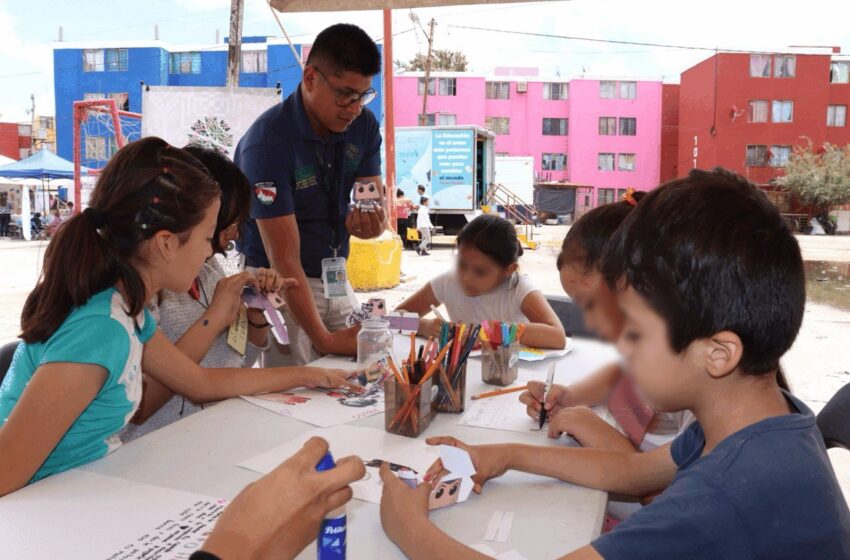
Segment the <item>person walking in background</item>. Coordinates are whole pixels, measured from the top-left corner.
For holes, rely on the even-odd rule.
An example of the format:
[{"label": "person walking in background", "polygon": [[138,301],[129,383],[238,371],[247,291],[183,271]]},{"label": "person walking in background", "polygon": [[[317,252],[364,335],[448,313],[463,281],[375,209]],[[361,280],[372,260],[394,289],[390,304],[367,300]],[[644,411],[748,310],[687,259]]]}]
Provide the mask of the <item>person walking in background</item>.
[{"label": "person walking in background", "polygon": [[410,199],[406,197],[403,190],[397,188],[396,197],[397,231],[402,238],[404,249],[413,249],[414,243],[407,239],[407,232],[408,228],[415,227],[411,222],[411,212],[414,208],[414,204]]},{"label": "person walking in background", "polygon": [[417,228],[419,232],[421,240],[416,252],[421,256],[426,256],[430,254],[427,251],[431,243],[431,230],[432,226],[428,211],[428,207],[429,201],[428,197],[422,196],[420,199],[420,205],[417,212]]},{"label": "person walking in background", "polygon": [[11,219],[12,206],[8,198],[8,193],[2,192],[0,195],[0,238],[9,238],[9,226]]}]

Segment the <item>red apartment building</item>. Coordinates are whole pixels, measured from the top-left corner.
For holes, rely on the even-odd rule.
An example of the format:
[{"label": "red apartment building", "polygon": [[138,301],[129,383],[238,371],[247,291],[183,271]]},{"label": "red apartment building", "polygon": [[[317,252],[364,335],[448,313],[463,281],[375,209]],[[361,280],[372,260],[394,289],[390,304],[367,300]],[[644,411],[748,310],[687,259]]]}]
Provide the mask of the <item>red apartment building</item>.
[{"label": "red apartment building", "polygon": [[769,54],[719,53],[682,73],[679,100],[679,118],[677,176],[684,176],[694,167],[708,169],[719,166],[733,170],[766,188],[783,212],[797,211],[785,193],[771,192],[772,181],[782,175],[789,156],[796,146],[807,146],[810,140],[816,148],[828,143],[844,146],[850,143],[847,109],[850,104],[850,57],[839,56],[840,49],[833,49],[833,54],[808,54],[774,53]]},{"label": "red apartment building", "polygon": [[0,154],[15,160],[23,159],[32,155],[32,124],[4,123],[0,123]]}]

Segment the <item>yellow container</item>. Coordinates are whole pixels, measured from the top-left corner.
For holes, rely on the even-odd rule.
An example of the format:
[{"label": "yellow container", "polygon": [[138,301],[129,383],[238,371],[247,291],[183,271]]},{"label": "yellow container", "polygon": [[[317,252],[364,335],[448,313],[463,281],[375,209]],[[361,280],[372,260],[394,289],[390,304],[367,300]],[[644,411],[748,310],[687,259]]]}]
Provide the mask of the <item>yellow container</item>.
[{"label": "yellow container", "polygon": [[400,281],[402,242],[399,236],[388,230],[383,233],[379,238],[370,240],[363,240],[353,236],[350,239],[350,250],[347,265],[347,269],[349,280],[353,288],[358,291],[372,291],[391,288],[398,286]]}]

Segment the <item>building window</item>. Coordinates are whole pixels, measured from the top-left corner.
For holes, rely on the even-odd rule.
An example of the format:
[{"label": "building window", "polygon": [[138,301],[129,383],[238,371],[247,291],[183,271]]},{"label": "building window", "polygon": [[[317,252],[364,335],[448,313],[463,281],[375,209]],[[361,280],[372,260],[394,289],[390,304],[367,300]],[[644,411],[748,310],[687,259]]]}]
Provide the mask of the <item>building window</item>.
[{"label": "building window", "polygon": [[616,97],[617,81],[600,81],[600,98],[605,99],[612,99]]},{"label": "building window", "polygon": [[117,110],[125,111],[129,111],[129,97],[128,93],[112,93],[108,95],[108,98],[115,100],[116,104]]},{"label": "building window", "polygon": [[32,124],[18,124],[18,136],[25,137],[32,137]]},{"label": "building window", "polygon": [[611,153],[598,153],[598,171],[614,171],[614,160],[615,154]]},{"label": "building window", "polygon": [[795,77],[795,71],[796,57],[793,55],[776,55],[774,58],[774,77],[783,78],[791,78]]},{"label": "building window", "polygon": [[547,171],[562,170],[566,169],[567,162],[567,158],[566,154],[556,153],[542,153],[542,169]]},{"label": "building window", "polygon": [[[429,78],[428,85],[428,95],[434,96],[438,95],[443,96],[456,96],[456,78]],[[418,78],[418,95],[424,95],[424,78]]]},{"label": "building window", "polygon": [[440,78],[438,81],[438,86],[439,95],[444,96],[456,96],[456,78]]},{"label": "building window", "polygon": [[102,136],[85,136],[85,158],[92,160],[107,160],[107,146],[106,137]]},{"label": "building window", "polygon": [[178,52],[170,54],[169,71],[170,74],[201,74],[201,54],[198,52]]},{"label": "building window", "polygon": [[568,83],[545,83],[544,86],[543,95],[545,100],[564,100],[568,99]]},{"label": "building window", "polygon": [[243,73],[267,73],[267,51],[261,50],[254,50],[248,51],[246,50],[241,52],[241,66],[240,71]]},{"label": "building window", "polygon": [[543,118],[542,123],[542,135],[561,136],[566,136],[568,133],[568,119],[562,118]]},{"label": "building window", "polygon": [[847,106],[843,105],[828,105],[827,122],[827,126],[832,127],[844,127],[846,124],[846,116]]},{"label": "building window", "polygon": [[598,192],[598,205],[603,205],[612,203],[616,201],[616,193],[615,189],[611,188],[600,188]]},{"label": "building window", "polygon": [[626,136],[636,136],[636,118],[619,118],[619,135]]},{"label": "building window", "polygon": [[128,71],[128,49],[108,49],[105,51],[106,59],[106,71]]},{"label": "building window", "polygon": [[772,145],[770,149],[768,165],[772,167],[786,167],[791,153],[791,146]]},{"label": "building window", "polygon": [[850,83],[850,62],[837,61],[831,63],[830,74],[830,83]]},{"label": "building window", "polygon": [[452,126],[456,125],[456,114],[440,113],[438,116],[438,124],[441,126]]},{"label": "building window", "polygon": [[748,145],[746,148],[746,166],[751,167],[763,167],[767,165],[768,161],[768,149],[766,145]]},{"label": "building window", "polygon": [[54,117],[39,117],[39,129],[50,129],[54,128]]},{"label": "building window", "polygon": [[618,154],[618,169],[621,171],[634,171],[635,169],[636,158],[635,154]]},{"label": "building window", "polygon": [[436,122],[436,113],[427,113],[429,114],[425,114],[424,125],[425,126],[435,126]]},{"label": "building window", "polygon": [[620,81],[619,84],[619,97],[622,99],[636,99],[636,82],[630,81]]},{"label": "building window", "polygon": [[768,120],[768,101],[764,100],[751,100],[749,103],[748,122],[754,123],[767,122]]},{"label": "building window", "polygon": [[106,99],[106,95],[102,93],[84,93],[83,98],[84,101],[95,100]]},{"label": "building window", "polygon": [[509,99],[510,95],[510,82],[487,82],[485,85],[485,89],[486,99]]},{"label": "building window", "polygon": [[509,118],[505,117],[485,117],[485,127],[493,131],[497,135],[510,135],[509,124]]},{"label": "building window", "polygon": [[599,135],[616,135],[616,123],[617,119],[614,117],[599,117]]},{"label": "building window", "polygon": [[771,120],[775,123],[789,123],[793,121],[793,101],[786,101],[776,100],[772,102]]},{"label": "building window", "polygon": [[83,52],[83,72],[95,72],[104,71],[104,49],[85,49]]},{"label": "building window", "polygon": [[770,64],[771,58],[769,55],[759,54],[750,55],[750,77],[759,78],[770,78]]},{"label": "building window", "polygon": [[[436,91],[436,78],[430,78],[428,81],[428,95],[435,95]],[[424,78],[418,78],[418,95],[423,97],[425,89],[424,86],[425,82]]]}]

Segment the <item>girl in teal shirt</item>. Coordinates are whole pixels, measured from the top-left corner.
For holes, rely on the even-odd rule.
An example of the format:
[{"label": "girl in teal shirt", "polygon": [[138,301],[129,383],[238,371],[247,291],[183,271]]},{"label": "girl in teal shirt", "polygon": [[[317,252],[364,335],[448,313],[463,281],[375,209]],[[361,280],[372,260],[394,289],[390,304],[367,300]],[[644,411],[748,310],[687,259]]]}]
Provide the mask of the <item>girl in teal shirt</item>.
[{"label": "girl in teal shirt", "polygon": [[180,352],[156,327],[152,318],[144,309],[145,302],[162,289],[185,293],[212,252],[211,244],[220,204],[218,185],[195,157],[156,138],[146,138],[130,144],[115,154],[101,174],[87,210],[66,222],[46,250],[42,277],[27,300],[22,315],[22,342],[0,389],[0,497],[36,480],[96,460],[121,445],[117,434],[137,411],[142,398],[142,370],[170,389],[198,403],[217,401],[233,396],[283,390],[306,385],[360,389],[347,381],[347,372],[306,367],[262,369],[204,369]]}]

